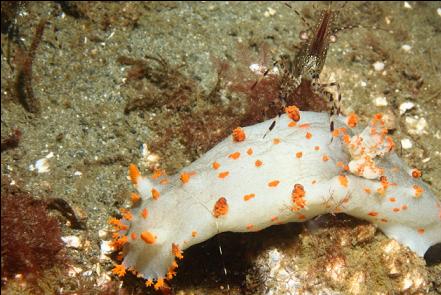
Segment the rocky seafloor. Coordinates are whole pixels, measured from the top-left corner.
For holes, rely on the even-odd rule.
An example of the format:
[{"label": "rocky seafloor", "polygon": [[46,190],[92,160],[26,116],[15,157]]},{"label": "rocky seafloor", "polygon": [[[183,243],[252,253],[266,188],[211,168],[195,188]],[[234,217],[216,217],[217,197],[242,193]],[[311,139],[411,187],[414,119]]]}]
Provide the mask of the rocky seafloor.
[{"label": "rocky seafloor", "polygon": [[[2,2],[1,111],[2,169],[2,233],[7,224],[3,212],[4,198],[25,195],[47,203],[47,215],[59,222],[64,247],[52,261],[41,263],[29,258],[45,250],[32,245],[32,235],[43,235],[34,230],[16,238],[30,245],[20,257],[29,257],[22,265],[6,259],[8,236],[2,234],[2,293],[9,294],[141,294],[155,291],[145,288],[142,280],[129,276],[122,281],[110,273],[114,262],[106,254],[106,240],[110,239],[107,221],[126,205],[131,189],[127,176],[127,166],[136,162],[145,173],[160,168],[171,174],[188,164],[223,138],[237,122],[262,120],[276,111],[243,88],[259,78],[248,68],[252,63],[269,66],[283,54],[294,56],[299,49],[301,32],[312,30],[329,3],[244,2],[151,2],[28,2]],[[384,235],[370,224],[341,215],[329,215],[301,224],[290,224],[270,228],[258,233],[238,234],[226,233],[187,250],[176,278],[170,282],[173,292],[186,294],[441,294],[441,263],[428,262]],[[441,60],[441,6],[436,2],[357,2],[330,4],[335,13],[336,42],[331,44],[321,78],[322,82],[337,81],[341,87],[343,113],[356,112],[363,122],[378,111],[385,114],[399,153],[410,166],[419,168],[437,196],[441,194],[441,85],[441,69],[437,60]],[[268,96],[274,95],[270,85],[262,84],[260,89]],[[32,218],[31,206],[23,211]],[[223,257],[218,254],[219,243],[223,250]],[[249,105],[257,106],[251,114]],[[85,226],[74,226],[77,220]]]}]

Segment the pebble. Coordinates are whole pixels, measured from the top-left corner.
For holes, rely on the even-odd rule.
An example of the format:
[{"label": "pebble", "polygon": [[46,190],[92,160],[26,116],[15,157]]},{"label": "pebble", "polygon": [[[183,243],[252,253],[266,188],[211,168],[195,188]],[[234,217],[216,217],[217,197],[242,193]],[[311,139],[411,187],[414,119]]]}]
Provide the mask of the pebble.
[{"label": "pebble", "polygon": [[380,71],[384,70],[385,66],[386,65],[382,62],[378,61],[374,63],[373,66],[375,70],[376,71]]},{"label": "pebble", "polygon": [[66,244],[66,247],[71,248],[75,248],[77,249],[81,247],[82,245],[81,239],[79,237],[75,236],[63,236],[65,237],[61,237],[62,241]]},{"label": "pebble", "polygon": [[405,122],[409,131],[409,133],[414,134],[421,135],[427,133],[426,129],[428,125],[426,120],[425,118],[411,117],[406,117],[405,120]]},{"label": "pebble", "polygon": [[411,140],[407,138],[405,138],[401,140],[401,145],[403,149],[408,149],[412,148],[413,145]]},{"label": "pebble", "polygon": [[377,106],[387,106],[388,104],[386,97],[382,96],[384,97],[376,97],[374,100],[374,104]]},{"label": "pebble", "polygon": [[409,110],[413,109],[415,105],[413,102],[407,101],[403,103],[399,106],[400,114],[401,115],[402,115]]},{"label": "pebble", "polygon": [[406,44],[404,44],[404,46],[403,44],[401,48],[406,52],[409,52],[412,48],[410,45]]}]

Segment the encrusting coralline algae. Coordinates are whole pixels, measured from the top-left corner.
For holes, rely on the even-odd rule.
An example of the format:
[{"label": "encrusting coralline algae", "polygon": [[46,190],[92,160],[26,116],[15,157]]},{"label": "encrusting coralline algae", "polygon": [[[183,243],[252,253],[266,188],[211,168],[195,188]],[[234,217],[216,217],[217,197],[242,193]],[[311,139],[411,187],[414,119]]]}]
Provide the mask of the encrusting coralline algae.
[{"label": "encrusting coralline algae", "polygon": [[182,251],[195,244],[205,241],[220,232],[230,231],[237,232],[258,231],[275,224],[304,221],[321,214],[342,212],[371,222],[377,226],[389,237],[397,240],[422,256],[429,247],[441,241],[441,205],[429,188],[420,178],[421,171],[406,166],[393,150],[395,142],[388,136],[381,114],[375,115],[365,129],[358,127],[356,114],[338,118],[333,132],[329,132],[329,115],[325,113],[300,112],[295,106],[287,108],[272,131],[268,133],[268,128],[272,122],[267,121],[251,126],[235,129],[231,135],[175,176],[168,176],[158,172],[149,177],[142,177],[134,164],[129,167],[129,175],[139,194],[132,194],[133,208],[122,210],[123,218],[110,220],[115,229],[113,246],[122,249],[123,264],[117,265],[112,272],[123,277],[127,269],[147,280],[146,284],[158,289],[164,286],[164,279],[172,279],[178,266],[176,259],[183,259]]}]

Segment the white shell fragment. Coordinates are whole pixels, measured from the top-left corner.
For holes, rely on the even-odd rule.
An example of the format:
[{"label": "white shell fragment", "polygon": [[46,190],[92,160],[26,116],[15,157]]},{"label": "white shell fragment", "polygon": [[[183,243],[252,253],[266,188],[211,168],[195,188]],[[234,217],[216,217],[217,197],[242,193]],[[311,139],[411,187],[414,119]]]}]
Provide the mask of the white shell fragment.
[{"label": "white shell fragment", "polygon": [[408,149],[412,148],[413,145],[411,140],[407,138],[405,138],[401,140],[401,145],[403,149]]},{"label": "white shell fragment", "polygon": [[413,102],[407,101],[403,103],[399,106],[400,114],[401,115],[402,115],[408,111],[409,110],[413,109],[415,105]]},{"label": "white shell fragment", "polygon": [[374,104],[377,106],[387,106],[388,104],[388,102],[386,98],[387,97],[381,96],[374,98]]},{"label": "white shell fragment", "polygon": [[376,71],[380,71],[384,70],[385,66],[386,65],[382,62],[378,61],[374,63],[373,66],[375,70]]},{"label": "white shell fragment", "polygon": [[63,236],[65,237],[61,237],[62,241],[65,243],[66,247],[70,248],[74,248],[78,249],[81,248],[82,244],[82,242],[80,238],[76,236]]}]

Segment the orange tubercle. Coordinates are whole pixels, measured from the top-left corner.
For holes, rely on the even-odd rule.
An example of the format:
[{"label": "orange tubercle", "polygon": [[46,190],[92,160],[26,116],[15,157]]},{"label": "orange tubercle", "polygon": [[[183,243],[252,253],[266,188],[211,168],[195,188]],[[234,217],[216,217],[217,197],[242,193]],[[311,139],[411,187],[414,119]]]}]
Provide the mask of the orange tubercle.
[{"label": "orange tubercle", "polygon": [[225,197],[222,197],[218,199],[213,209],[213,216],[217,218],[221,216],[226,215],[228,212],[228,205],[227,201]]},{"label": "orange tubercle", "polygon": [[164,279],[162,278],[158,278],[156,284],[154,285],[154,289],[157,290],[158,290],[164,287],[165,286]]},{"label": "orange tubercle", "polygon": [[186,172],[182,172],[184,173],[181,173],[180,178],[181,182],[184,184],[188,183],[190,179],[191,174]]},{"label": "orange tubercle", "polygon": [[309,132],[307,132],[305,136],[307,140],[308,139],[311,139],[312,138],[312,134]]},{"label": "orange tubercle", "polygon": [[255,162],[255,166],[258,167],[262,166],[263,162],[260,160],[256,160]]},{"label": "orange tubercle", "polygon": [[270,181],[268,184],[269,187],[274,187],[279,186],[277,185],[281,182],[278,180],[272,180],[274,181]]},{"label": "orange tubercle", "polygon": [[296,158],[301,158],[303,154],[302,152],[297,152],[296,154]]},{"label": "orange tubercle", "polygon": [[121,264],[117,264],[119,265],[114,265],[116,266],[112,269],[112,273],[119,276],[119,277],[123,277],[125,275],[126,271],[125,267]]},{"label": "orange tubercle", "polygon": [[153,199],[155,200],[159,199],[160,195],[159,191],[154,188],[152,188],[151,193]]},{"label": "orange tubercle", "polygon": [[414,198],[420,198],[424,192],[424,189],[421,187],[417,185],[413,185],[413,189],[415,190],[414,196],[416,197]]},{"label": "orange tubercle", "polygon": [[378,212],[372,211],[368,213],[368,215],[374,217],[378,216]]},{"label": "orange tubercle", "polygon": [[289,118],[296,122],[298,122],[300,119],[300,111],[296,106],[292,105],[285,108],[285,112],[286,112]]},{"label": "orange tubercle", "polygon": [[422,176],[422,172],[421,171],[417,169],[413,169],[411,173],[413,178],[420,178]]},{"label": "orange tubercle", "polygon": [[241,127],[238,127],[234,129],[233,132],[232,137],[233,135],[233,140],[236,142],[240,142],[244,141],[246,137],[245,133]]},{"label": "orange tubercle", "polygon": [[219,172],[218,177],[222,179],[226,178],[229,174],[229,171],[225,171],[220,173]]},{"label": "orange tubercle", "polygon": [[129,167],[129,176],[131,181],[133,185],[135,185],[137,184],[137,180],[141,175],[138,169],[135,164],[130,164]]},{"label": "orange tubercle", "polygon": [[247,150],[247,153],[250,157],[253,153],[253,150],[254,149],[250,148]]},{"label": "orange tubercle", "polygon": [[136,203],[137,202],[141,199],[139,195],[135,193],[131,193],[131,199],[132,203]]},{"label": "orange tubercle", "polygon": [[143,219],[146,219],[148,216],[148,212],[147,208],[144,208],[141,212],[141,217],[142,215]]},{"label": "orange tubercle", "polygon": [[219,163],[215,161],[214,163],[213,161],[212,168],[216,170],[220,167],[220,164]]},{"label": "orange tubercle", "polygon": [[339,175],[339,179],[338,177],[340,185],[346,188],[348,187],[348,180],[346,176],[344,175]]},{"label": "orange tubercle", "polygon": [[228,157],[234,160],[238,159],[240,156],[240,152],[235,152],[231,154],[228,156]]},{"label": "orange tubercle", "polygon": [[179,245],[172,243],[172,253],[175,257],[179,259],[183,259],[182,251],[180,250]]},{"label": "orange tubercle", "polygon": [[347,125],[351,128],[357,127],[356,126],[358,122],[358,118],[356,114],[354,113],[352,113],[348,116],[347,121]]},{"label": "orange tubercle", "polygon": [[197,231],[192,231],[192,237],[196,237],[197,235]]},{"label": "orange tubercle", "polygon": [[145,243],[150,244],[154,244],[156,240],[156,236],[155,236],[151,233],[147,231],[145,231],[141,233],[141,238]]},{"label": "orange tubercle", "polygon": [[282,141],[278,138],[274,138],[273,140],[273,144],[278,144]]},{"label": "orange tubercle", "polygon": [[248,194],[243,196],[244,201],[247,201],[255,197],[255,194]]}]

